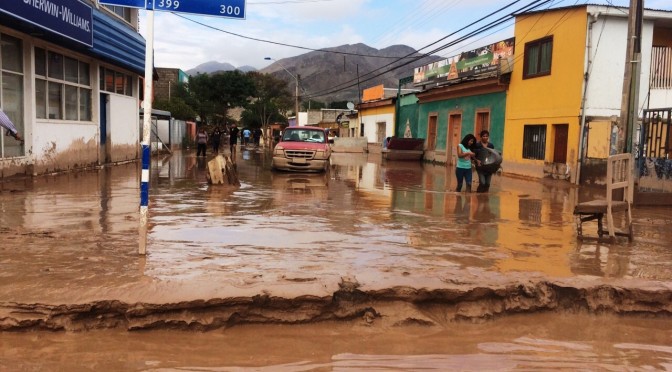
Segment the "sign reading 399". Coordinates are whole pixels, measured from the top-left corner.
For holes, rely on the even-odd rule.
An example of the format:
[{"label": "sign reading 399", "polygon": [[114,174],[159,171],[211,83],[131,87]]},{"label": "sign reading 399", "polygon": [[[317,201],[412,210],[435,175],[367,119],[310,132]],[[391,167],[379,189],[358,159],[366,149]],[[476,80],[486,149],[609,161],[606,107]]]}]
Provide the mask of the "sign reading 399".
[{"label": "sign reading 399", "polygon": [[154,0],[154,10],[161,11],[167,11],[183,13],[188,13],[238,19],[245,19],[246,0]]}]

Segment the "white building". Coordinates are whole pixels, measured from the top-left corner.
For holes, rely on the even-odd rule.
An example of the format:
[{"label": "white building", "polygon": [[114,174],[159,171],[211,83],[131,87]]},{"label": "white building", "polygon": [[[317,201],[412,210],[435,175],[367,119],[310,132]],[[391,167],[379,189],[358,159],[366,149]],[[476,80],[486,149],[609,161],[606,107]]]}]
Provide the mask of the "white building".
[{"label": "white building", "polygon": [[145,41],[138,32],[138,9],[105,6],[89,0],[14,1],[2,0],[0,4],[0,105],[17,127],[26,142],[20,143],[7,136],[0,137],[0,178],[21,174],[33,175],[91,167],[106,163],[137,159],[139,155],[139,114],[141,91],[141,78],[144,74]]}]

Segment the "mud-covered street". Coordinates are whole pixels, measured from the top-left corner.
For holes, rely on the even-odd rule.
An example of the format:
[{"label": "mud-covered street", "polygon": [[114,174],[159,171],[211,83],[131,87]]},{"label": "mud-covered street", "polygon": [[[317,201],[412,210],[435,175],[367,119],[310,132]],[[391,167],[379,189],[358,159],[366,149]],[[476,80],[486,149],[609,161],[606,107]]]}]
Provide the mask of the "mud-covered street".
[{"label": "mud-covered street", "polygon": [[672,368],[672,248],[670,208],[640,207],[633,209],[635,240],[577,241],[572,211],[575,203],[602,191],[570,187],[566,182],[526,180],[496,176],[489,194],[454,193],[454,169],[432,164],[381,162],[378,155],[335,154],[328,174],[271,173],[269,156],[259,149],[240,150],[237,160],[241,188],[206,183],[206,162],[191,151],[152,159],[147,256],[138,256],[139,164],[133,163],[91,171],[0,183],[0,369],[128,370],[264,368],[268,370],[455,369],[491,370],[565,368],[650,370]]}]

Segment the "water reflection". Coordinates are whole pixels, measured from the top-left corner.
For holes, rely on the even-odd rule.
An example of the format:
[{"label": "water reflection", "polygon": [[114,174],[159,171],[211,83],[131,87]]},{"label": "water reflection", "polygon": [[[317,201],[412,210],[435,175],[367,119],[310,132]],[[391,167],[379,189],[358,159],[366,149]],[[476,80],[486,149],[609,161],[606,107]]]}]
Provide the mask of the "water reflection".
[{"label": "water reflection", "polygon": [[[270,172],[270,154],[261,149],[249,148],[240,150],[236,160],[242,185],[239,189],[208,185],[205,178],[205,160],[191,157],[174,157],[158,166],[158,174],[168,174],[173,181],[167,185],[159,179],[152,195],[154,223],[151,236],[156,247],[151,259],[157,266],[147,265],[151,275],[172,275],[160,268],[164,260],[186,265],[192,270],[207,270],[214,264],[226,266],[228,270],[246,272],[272,268],[297,272],[309,267],[316,273],[331,273],[335,266],[355,271],[365,268],[373,273],[463,267],[471,267],[498,272],[537,272],[556,277],[587,275],[614,277],[672,277],[669,270],[656,264],[672,258],[672,254],[662,249],[661,237],[670,240],[670,233],[654,224],[640,222],[649,211],[643,208],[635,210],[637,239],[633,242],[602,243],[577,241],[572,211],[577,190],[564,182],[540,182],[495,176],[489,194],[454,193],[454,169],[445,166],[410,162],[382,162],[373,155],[359,154],[334,154],[329,172],[322,175]],[[198,242],[188,254],[180,254],[184,242]],[[198,255],[208,255],[208,264],[200,266],[196,263]],[[244,260],[230,258],[236,254],[244,256]],[[652,233],[657,239],[646,238]]]}]

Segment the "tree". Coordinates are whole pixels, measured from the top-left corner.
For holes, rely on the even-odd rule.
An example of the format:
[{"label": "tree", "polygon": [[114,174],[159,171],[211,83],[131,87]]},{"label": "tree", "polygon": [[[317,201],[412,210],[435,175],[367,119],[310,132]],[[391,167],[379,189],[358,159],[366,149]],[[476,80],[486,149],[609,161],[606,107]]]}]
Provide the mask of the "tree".
[{"label": "tree", "polygon": [[193,95],[195,108],[194,108],[205,124],[213,124],[218,125],[226,122],[229,107],[244,106],[248,104],[250,97],[255,96],[255,82],[247,75],[237,70],[235,71],[218,72],[211,75],[205,74],[198,74],[189,78],[189,92]]},{"label": "tree", "polygon": [[307,110],[308,109],[322,109],[327,107],[325,103],[320,101],[310,100],[302,102],[302,108]]},{"label": "tree", "polygon": [[347,106],[348,101],[334,101],[329,104],[329,108],[334,109],[348,109]]},{"label": "tree", "polygon": [[294,102],[293,94],[288,90],[288,83],[269,74],[263,74],[256,72],[249,72],[247,75],[254,83],[256,94],[250,102],[243,113],[241,120],[245,126],[256,127],[261,127],[263,132],[264,138],[266,138],[267,130],[271,122],[280,121],[286,121],[285,115],[293,108]]},{"label": "tree", "polygon": [[196,116],[196,113],[191,106],[186,103],[182,98],[172,96],[170,100],[159,100],[155,101],[153,105],[156,109],[168,111],[170,112],[172,117],[179,120],[194,120]]}]

